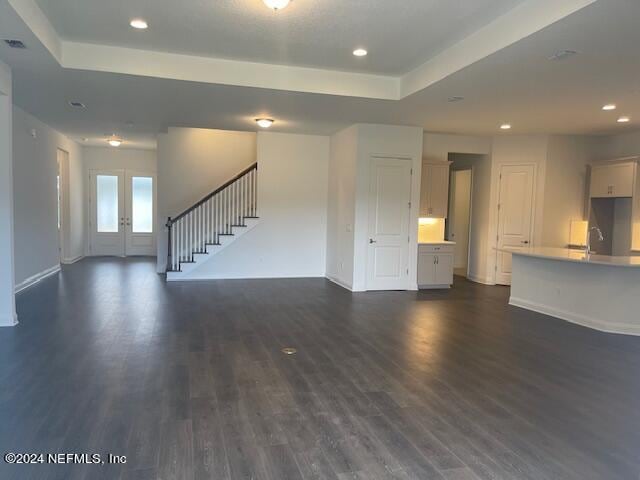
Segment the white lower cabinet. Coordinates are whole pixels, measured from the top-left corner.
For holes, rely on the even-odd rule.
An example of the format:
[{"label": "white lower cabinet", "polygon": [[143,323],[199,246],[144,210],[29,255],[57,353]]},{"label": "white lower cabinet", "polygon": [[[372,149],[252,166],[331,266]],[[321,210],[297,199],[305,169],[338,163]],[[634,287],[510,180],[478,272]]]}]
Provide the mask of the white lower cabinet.
[{"label": "white lower cabinet", "polygon": [[418,251],[418,285],[420,289],[449,288],[453,283],[454,257],[454,244],[448,243],[446,244],[420,244]]}]

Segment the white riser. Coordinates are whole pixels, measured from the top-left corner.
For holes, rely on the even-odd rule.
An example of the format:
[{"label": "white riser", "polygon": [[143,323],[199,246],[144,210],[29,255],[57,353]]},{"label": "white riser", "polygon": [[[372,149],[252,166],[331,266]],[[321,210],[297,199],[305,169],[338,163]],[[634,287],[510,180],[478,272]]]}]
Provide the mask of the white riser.
[{"label": "white riser", "polygon": [[232,227],[233,236],[221,236],[219,241],[221,245],[209,245],[206,249],[208,254],[193,254],[195,263],[181,263],[181,272],[167,272],[167,276],[166,280],[169,282],[177,281],[181,281],[189,279],[190,273],[212,259],[217,254],[233,243],[239,238],[246,234],[259,224],[260,219],[254,218],[247,218],[245,221],[246,226],[242,227]]}]

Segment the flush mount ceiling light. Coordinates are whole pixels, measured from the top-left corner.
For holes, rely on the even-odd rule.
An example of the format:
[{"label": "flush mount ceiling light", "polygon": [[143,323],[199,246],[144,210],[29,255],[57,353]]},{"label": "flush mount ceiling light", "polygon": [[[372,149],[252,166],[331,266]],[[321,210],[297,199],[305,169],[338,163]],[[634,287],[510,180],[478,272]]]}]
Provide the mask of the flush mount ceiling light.
[{"label": "flush mount ceiling light", "polygon": [[368,52],[367,50],[362,48],[358,48],[353,51],[353,55],[357,57],[363,57],[367,56]]},{"label": "flush mount ceiling light", "polygon": [[513,127],[509,124],[502,124],[500,127],[500,129],[505,130],[509,130]]},{"label": "flush mount ceiling light", "polygon": [[136,29],[140,30],[144,30],[148,28],[148,25],[146,21],[142,19],[138,18],[130,20],[130,26]]},{"label": "flush mount ceiling light", "polygon": [[69,105],[74,108],[78,108],[82,109],[86,108],[86,105],[81,102],[77,101],[68,101]]},{"label": "flush mount ceiling light", "polygon": [[618,118],[617,122],[620,123],[626,123],[630,122],[630,118],[628,116],[625,116]]},{"label": "flush mount ceiling light", "polygon": [[269,8],[275,11],[284,9],[285,8],[289,5],[290,1],[291,0],[263,0],[264,4]]},{"label": "flush mount ceiling light", "polygon": [[259,127],[264,128],[269,128],[274,124],[274,120],[269,118],[259,118],[255,120]]},{"label": "flush mount ceiling light", "polygon": [[456,103],[464,100],[464,97],[462,96],[453,96],[451,97],[450,97],[446,100],[450,103]]},{"label": "flush mount ceiling light", "polygon": [[617,106],[614,104],[607,104],[602,107],[602,110],[607,111],[611,111],[616,110]]},{"label": "flush mount ceiling light", "polygon": [[114,135],[110,137],[109,137],[107,141],[112,147],[118,147],[123,143],[122,139]]}]

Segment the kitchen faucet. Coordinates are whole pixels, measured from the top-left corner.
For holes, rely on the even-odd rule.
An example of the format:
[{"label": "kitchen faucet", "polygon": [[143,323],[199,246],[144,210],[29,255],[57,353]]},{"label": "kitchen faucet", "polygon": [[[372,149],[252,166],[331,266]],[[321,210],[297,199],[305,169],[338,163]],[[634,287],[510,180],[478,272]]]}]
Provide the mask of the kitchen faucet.
[{"label": "kitchen faucet", "polygon": [[589,255],[593,253],[591,247],[591,235],[594,230],[598,233],[598,240],[603,242],[604,238],[604,237],[601,230],[597,227],[594,226],[587,230],[586,248],[586,254]]}]

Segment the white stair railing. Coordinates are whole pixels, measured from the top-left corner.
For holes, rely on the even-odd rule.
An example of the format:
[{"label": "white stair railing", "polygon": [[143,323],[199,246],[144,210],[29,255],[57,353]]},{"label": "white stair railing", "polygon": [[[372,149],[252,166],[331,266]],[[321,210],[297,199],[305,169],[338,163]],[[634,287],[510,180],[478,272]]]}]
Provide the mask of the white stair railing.
[{"label": "white stair railing", "polygon": [[168,249],[167,272],[180,272],[182,263],[193,263],[194,255],[207,253],[207,245],[220,245],[220,236],[231,235],[233,226],[244,226],[245,218],[255,218],[257,214],[257,162],[245,170],[185,211],[173,218],[169,217],[166,225],[168,229]]}]

